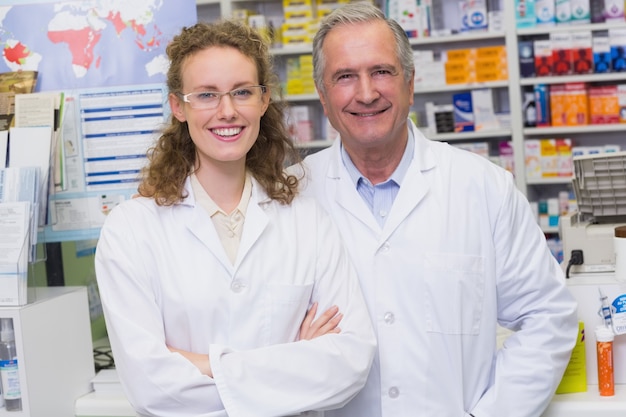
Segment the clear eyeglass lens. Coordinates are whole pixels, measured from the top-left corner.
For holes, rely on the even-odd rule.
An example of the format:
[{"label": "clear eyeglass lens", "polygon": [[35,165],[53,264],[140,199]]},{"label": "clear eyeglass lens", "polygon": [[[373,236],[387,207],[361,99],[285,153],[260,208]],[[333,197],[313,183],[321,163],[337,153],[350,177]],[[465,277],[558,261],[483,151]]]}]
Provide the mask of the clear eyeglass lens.
[{"label": "clear eyeglass lens", "polygon": [[260,98],[265,91],[265,86],[249,86],[239,88],[226,92],[213,92],[211,91],[190,93],[183,95],[183,100],[189,103],[192,108],[201,109],[208,109],[217,108],[223,95],[230,95],[233,102],[238,105],[250,105],[258,103]]}]

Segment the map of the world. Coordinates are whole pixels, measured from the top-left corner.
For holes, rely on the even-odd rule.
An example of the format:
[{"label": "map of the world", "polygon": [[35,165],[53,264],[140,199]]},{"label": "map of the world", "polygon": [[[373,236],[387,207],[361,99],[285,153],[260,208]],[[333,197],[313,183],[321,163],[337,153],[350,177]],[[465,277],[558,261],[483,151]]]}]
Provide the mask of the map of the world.
[{"label": "map of the world", "polygon": [[195,0],[88,0],[55,2],[3,5],[8,2],[0,2],[0,45],[2,49],[0,72],[27,70],[38,71],[38,91],[61,90],[164,82],[167,66],[165,48],[168,41],[183,27],[195,23],[197,19]]}]

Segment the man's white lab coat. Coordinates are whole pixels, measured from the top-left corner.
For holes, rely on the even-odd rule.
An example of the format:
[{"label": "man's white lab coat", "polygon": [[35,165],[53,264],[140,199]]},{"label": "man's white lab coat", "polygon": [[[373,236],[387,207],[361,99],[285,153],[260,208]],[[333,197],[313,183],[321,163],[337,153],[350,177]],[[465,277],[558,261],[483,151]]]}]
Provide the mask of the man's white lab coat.
[{"label": "man's white lab coat", "polygon": [[[306,193],[315,196],[333,216],[355,263],[378,338],[378,352],[365,389],[342,410],[326,413],[326,417],[463,417],[471,413],[478,417],[538,417],[549,402],[567,364],[577,336],[577,305],[566,287],[562,271],[547,246],[527,201],[514,185],[512,175],[484,158],[439,142],[428,141],[410,121],[416,144],[413,159],[382,230],[355,188],[341,160],[339,142],[305,159],[309,178]],[[496,323],[516,331],[506,342],[502,350],[496,351]]]},{"label": "man's white lab coat", "polygon": [[[354,396],[365,382],[375,349],[375,339],[357,278],[336,229],[327,214],[310,198],[298,197],[288,206],[270,200],[255,180],[245,220],[239,251],[234,265],[229,261],[207,212],[195,202],[188,179],[185,187],[190,196],[184,202],[170,207],[158,207],[151,199],[137,198],[121,204],[110,213],[102,230],[96,253],[96,270],[109,336],[120,378],[130,401],[139,414],[160,417],[208,416],[253,417],[286,415],[341,405]],[[318,315],[335,304],[345,316],[340,324],[341,333],[293,343],[306,312],[315,300],[319,302]],[[183,356],[168,352],[167,346],[209,355],[215,379],[203,375]]]}]

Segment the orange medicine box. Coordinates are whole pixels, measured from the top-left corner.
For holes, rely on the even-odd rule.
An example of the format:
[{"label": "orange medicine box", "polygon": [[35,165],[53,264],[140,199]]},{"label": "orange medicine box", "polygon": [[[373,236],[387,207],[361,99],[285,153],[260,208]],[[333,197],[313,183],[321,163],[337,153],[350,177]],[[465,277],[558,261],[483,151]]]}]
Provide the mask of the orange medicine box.
[{"label": "orange medicine box", "polygon": [[616,85],[611,85],[607,86],[590,86],[588,90],[589,104],[589,116],[591,124],[601,124],[618,123],[620,122],[619,117],[620,107],[618,97],[618,89]]},{"label": "orange medicine box", "polygon": [[567,126],[584,125],[588,124],[589,113],[588,112],[588,102],[585,83],[569,83],[565,84],[556,84],[550,86],[550,106],[552,126]]},{"label": "orange medicine box", "polygon": [[506,48],[502,45],[498,46],[484,47],[477,48],[477,58],[481,59],[482,58],[502,58],[506,59]]},{"label": "orange medicine box", "polygon": [[446,72],[446,84],[463,84],[472,83],[477,81],[476,72],[474,71],[460,71],[456,72],[452,72],[450,73]]},{"label": "orange medicine box", "polygon": [[446,58],[447,62],[452,61],[471,61],[477,57],[477,50],[474,48],[469,48],[465,49],[447,50],[446,53]]}]

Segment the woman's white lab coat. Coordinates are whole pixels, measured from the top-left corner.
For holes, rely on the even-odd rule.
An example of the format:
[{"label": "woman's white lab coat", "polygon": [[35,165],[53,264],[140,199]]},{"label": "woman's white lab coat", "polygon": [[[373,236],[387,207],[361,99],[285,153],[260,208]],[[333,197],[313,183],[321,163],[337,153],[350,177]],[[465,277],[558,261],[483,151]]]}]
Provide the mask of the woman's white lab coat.
[{"label": "woman's white lab coat", "polygon": [[[365,382],[375,349],[375,338],[354,270],[331,220],[311,198],[297,197],[291,205],[282,205],[268,198],[255,180],[247,212],[239,251],[234,265],[230,263],[209,216],[201,206],[196,205],[188,178],[186,186],[189,197],[182,203],[169,207],[158,207],[151,199],[136,198],[121,204],[110,213],[103,227],[96,254],[96,272],[109,336],[118,372],[130,402],[140,415],[165,417],[204,416],[281,416],[341,405],[354,396]],[[306,311],[315,301],[319,302],[318,315],[335,304],[345,316],[340,325],[341,333],[295,342]],[[166,345],[193,352],[209,354],[214,378],[202,375],[184,356],[169,352]]]},{"label": "woman's white lab coat", "polygon": [[[537,417],[550,400],[564,370],[577,337],[576,303],[566,287],[562,272],[547,246],[527,201],[516,188],[510,174],[484,158],[439,142],[429,141],[410,123],[416,141],[413,159],[382,230],[353,185],[341,161],[339,142],[305,159],[309,178],[306,193],[315,196],[333,216],[355,263],[378,338],[378,352],[365,389],[342,410],[327,412],[325,416],[376,417],[462,417],[471,413],[478,417]],[[496,352],[496,323],[517,332],[509,338],[502,350]]]}]

